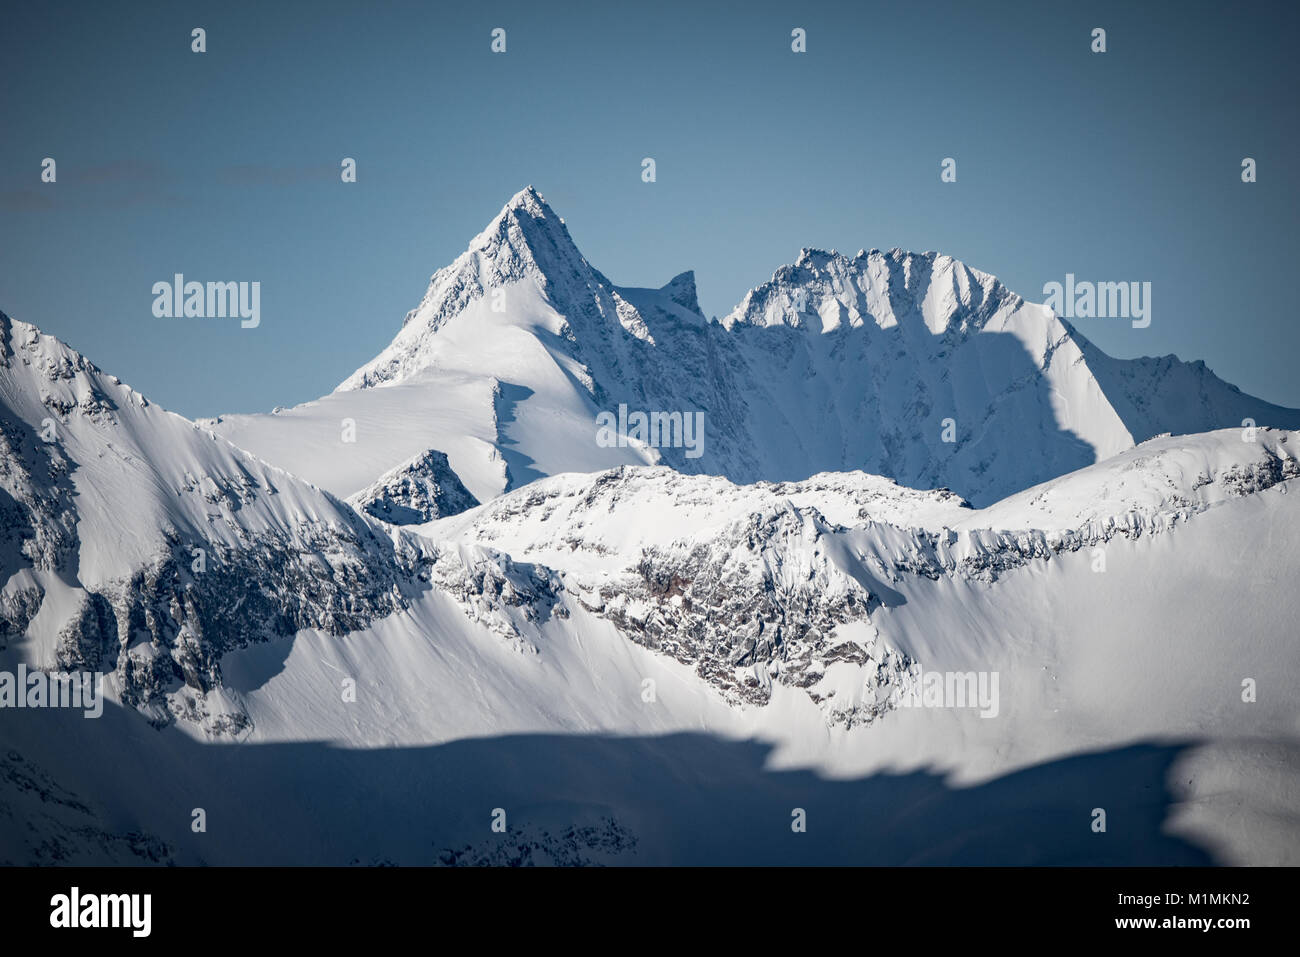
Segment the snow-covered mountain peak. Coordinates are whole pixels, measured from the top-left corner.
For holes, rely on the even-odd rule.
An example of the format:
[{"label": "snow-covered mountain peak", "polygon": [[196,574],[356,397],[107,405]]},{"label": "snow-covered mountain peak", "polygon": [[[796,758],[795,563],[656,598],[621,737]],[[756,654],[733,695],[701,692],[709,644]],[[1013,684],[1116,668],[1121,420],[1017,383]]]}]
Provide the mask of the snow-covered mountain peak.
[{"label": "snow-covered mountain peak", "polygon": [[[577,377],[596,398],[611,375],[626,374],[621,354],[632,345],[628,338],[651,345],[702,318],[693,271],[681,273],[659,290],[615,286],[581,255],[563,221],[531,185],[515,195],[454,263],[434,274],[422,302],[406,316],[399,334],[387,349],[340,385],[339,392],[391,384],[446,362],[446,349],[435,341],[458,316],[481,332],[486,322],[548,332],[564,341],[565,355],[583,365]],[[804,328],[816,333],[863,327],[904,332],[902,343],[909,352],[942,353],[951,337],[980,331],[998,316],[1003,320],[1025,303],[990,276],[941,253],[912,253],[900,249],[860,251],[851,258],[836,251],[803,248],[794,263],[778,268],[771,280],[753,289],[721,323],[727,332],[739,326]],[[1044,310],[1039,320],[1044,335],[1054,338],[1053,317]],[[475,372],[499,376],[504,369],[476,367]]]},{"label": "snow-covered mountain peak", "polygon": [[753,289],[722,322],[728,330],[738,325],[803,327],[818,333],[870,323],[883,330],[909,324],[937,336],[954,327],[964,333],[981,329],[999,310],[1013,310],[1023,302],[990,275],[970,268],[952,257],[934,252],[914,253],[900,249],[860,251],[853,257],[815,248],[803,248],[793,264],[780,267],[769,281]]},{"label": "snow-covered mountain peak", "polygon": [[586,264],[571,238],[563,221],[533,187],[529,186],[512,197],[488,226],[471,241],[467,252],[501,268],[498,275],[488,274],[488,280],[509,279],[519,270],[535,270],[545,276],[548,270]]},{"label": "snow-covered mountain peak", "polygon": [[537,217],[554,216],[554,212],[534,185],[530,184],[523,189],[516,193],[503,207],[503,214],[508,211],[516,209],[527,210],[529,214]]},{"label": "snow-covered mountain peak", "polygon": [[55,415],[64,415],[75,412],[93,416],[110,416],[120,403],[147,407],[148,401],[115,376],[107,375],[81,354],[55,337],[42,333],[35,325],[14,319],[0,311],[0,370],[15,364],[27,367],[41,384],[35,398]]},{"label": "snow-covered mountain peak", "polygon": [[512,318],[523,316],[525,326],[537,317],[536,305],[549,305],[554,311],[551,316],[542,316],[540,324],[555,334],[564,334],[563,322],[581,312],[613,312],[612,308],[592,310],[588,302],[592,288],[609,286],[608,281],[587,262],[578,250],[562,220],[531,185],[514,196],[452,264],[434,273],[421,303],[406,315],[400,332],[387,349],[340,384],[337,391],[348,391],[399,382],[437,363],[434,338],[451,321],[470,311]]},{"label": "snow-covered mountain peak", "polygon": [[[1300,413],[1247,397],[1199,365],[1168,360],[1113,360],[1047,307],[1024,300],[993,277],[943,253],[871,248],[852,255],[809,247],[754,289],[721,321],[709,321],[700,313],[693,272],[683,272],[658,289],[614,285],[580,254],[561,219],[531,186],[515,195],[455,262],[434,274],[427,293],[389,346],[342,384],[324,405],[274,417],[229,417],[217,428],[231,440],[346,498],[369,487],[383,474],[431,447],[446,451],[451,467],[480,502],[545,475],[657,462],[684,472],[719,474],[737,482],[802,480],[817,472],[862,469],[916,488],[948,487],[978,506],[1116,454],[1160,432],[1194,433],[1244,424],[1300,427]],[[631,434],[610,437],[598,427],[601,421],[634,422],[633,413],[677,416],[696,430],[649,445]],[[366,438],[349,457],[322,453],[343,418],[354,420]],[[401,394],[375,395],[376,387],[401,385]]]}]

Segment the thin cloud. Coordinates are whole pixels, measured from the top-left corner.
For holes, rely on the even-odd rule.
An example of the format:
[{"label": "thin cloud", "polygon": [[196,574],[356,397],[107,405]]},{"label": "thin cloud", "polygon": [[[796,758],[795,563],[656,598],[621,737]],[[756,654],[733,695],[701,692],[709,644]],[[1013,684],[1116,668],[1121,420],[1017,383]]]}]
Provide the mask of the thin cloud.
[{"label": "thin cloud", "polygon": [[249,186],[288,186],[306,183],[330,182],[339,176],[340,168],[333,165],[275,166],[263,164],[243,164],[223,167],[218,174],[221,181],[230,185]]}]

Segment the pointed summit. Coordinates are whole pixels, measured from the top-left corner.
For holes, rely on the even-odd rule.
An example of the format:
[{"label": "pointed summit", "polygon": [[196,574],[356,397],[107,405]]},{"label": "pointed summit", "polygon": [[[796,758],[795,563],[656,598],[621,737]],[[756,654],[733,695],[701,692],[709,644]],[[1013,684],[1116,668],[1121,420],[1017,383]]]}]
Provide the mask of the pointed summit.
[{"label": "pointed summit", "polygon": [[541,217],[554,214],[544,198],[536,188],[530,184],[513,196],[502,209],[503,214],[511,210],[521,209],[536,217]]},{"label": "pointed summit", "polygon": [[[529,274],[544,279],[553,269],[570,270],[575,266],[590,268],[573,242],[564,223],[535,188],[530,185],[513,196],[486,228],[472,240],[465,256],[477,255],[487,268],[485,275],[491,286],[516,281]],[[466,257],[462,256],[450,269],[455,269]]]},{"label": "pointed summit", "polygon": [[563,222],[549,205],[541,194],[530,184],[510,198],[497,214],[470,244],[471,250],[480,245],[480,240],[487,240],[513,225],[522,225],[526,223],[563,227]]},{"label": "pointed summit", "polygon": [[391,382],[429,364],[432,357],[423,355],[423,348],[440,328],[478,301],[487,299],[496,308],[495,292],[528,280],[558,306],[565,300],[555,286],[581,289],[607,281],[588,264],[576,247],[564,223],[531,184],[514,195],[453,263],[434,273],[421,303],[407,314],[396,340],[381,354],[342,383],[338,390],[364,388]]},{"label": "pointed summit", "polygon": [[693,270],[687,270],[674,277],[663,287],[663,291],[668,295],[671,300],[689,311],[698,315],[703,315],[698,302],[695,275]]}]

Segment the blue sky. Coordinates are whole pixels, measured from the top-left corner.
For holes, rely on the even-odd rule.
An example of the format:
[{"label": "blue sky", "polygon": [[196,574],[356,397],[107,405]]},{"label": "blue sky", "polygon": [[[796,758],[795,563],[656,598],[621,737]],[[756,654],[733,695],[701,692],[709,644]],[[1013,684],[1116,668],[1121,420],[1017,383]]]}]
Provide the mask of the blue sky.
[{"label": "blue sky", "polygon": [[[1079,328],[1110,354],[1196,357],[1247,392],[1300,407],[1294,284],[1300,188],[1285,165],[1300,152],[1295,105],[1299,19],[1292,4],[1090,3],[436,3],[27,3],[8,10],[0,44],[7,79],[0,90],[0,309],[60,337],[164,406],[192,416],[289,406],[327,392],[390,341],[435,269],[451,261],[515,191],[532,182],[548,198],[589,260],[620,285],[659,285],[693,267],[705,313],[720,315],[803,247],[943,250],[1039,302],[1046,281],[1151,281],[1153,321],[1145,330],[1112,320],[1078,321]],[[154,318],[151,286],[180,272],[189,279],[261,282],[262,325]],[[358,160],[358,183],[340,183],[342,157]],[[1258,183],[1240,182],[1244,156],[1258,160]],[[807,29],[807,54],[790,52],[792,28]],[[1108,52],[1090,52],[1090,30],[1106,28]],[[208,52],[191,53],[190,30],[206,28]],[[507,29],[507,53],[489,51],[492,28]],[[957,183],[939,181],[942,158],[957,159]],[[56,158],[58,182],[40,183],[41,160]],[[641,182],[641,159],[656,158],[657,183]]]}]

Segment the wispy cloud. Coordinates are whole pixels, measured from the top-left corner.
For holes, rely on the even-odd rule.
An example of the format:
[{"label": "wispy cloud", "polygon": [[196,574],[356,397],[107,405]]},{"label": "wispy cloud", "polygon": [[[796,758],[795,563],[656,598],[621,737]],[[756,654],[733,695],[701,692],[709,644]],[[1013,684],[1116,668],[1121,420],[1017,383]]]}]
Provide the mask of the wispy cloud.
[{"label": "wispy cloud", "polygon": [[174,206],[182,204],[184,200],[174,191],[179,179],[171,169],[159,163],[137,159],[127,159],[82,166],[71,160],[61,160],[57,165],[57,181],[0,192],[0,209],[11,213],[37,212],[64,209],[77,210],[147,206]]},{"label": "wispy cloud", "polygon": [[338,179],[340,172],[338,165],[317,164],[290,166],[275,166],[263,164],[244,164],[223,167],[218,174],[220,181],[231,185],[250,186],[288,186],[306,183],[329,182]]}]

